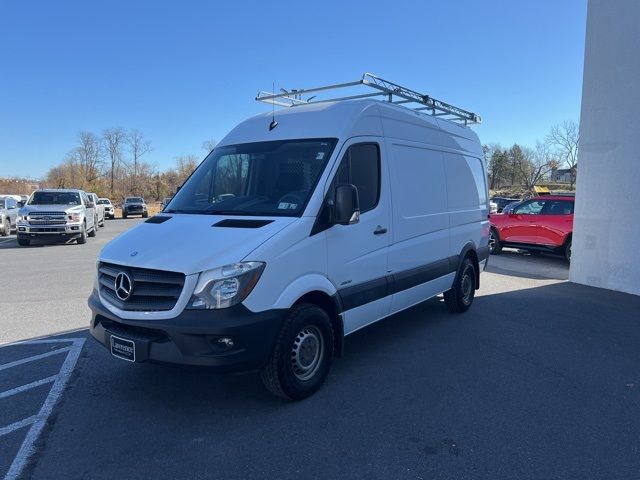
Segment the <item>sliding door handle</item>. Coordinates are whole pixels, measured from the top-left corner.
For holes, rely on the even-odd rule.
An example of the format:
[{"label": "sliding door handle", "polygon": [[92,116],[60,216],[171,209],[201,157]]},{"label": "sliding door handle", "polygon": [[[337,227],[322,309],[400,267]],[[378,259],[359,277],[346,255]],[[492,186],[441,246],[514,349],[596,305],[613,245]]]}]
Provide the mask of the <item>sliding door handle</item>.
[{"label": "sliding door handle", "polygon": [[378,225],[374,231],[374,235],[381,235],[387,233],[387,228],[383,228],[382,226]]}]

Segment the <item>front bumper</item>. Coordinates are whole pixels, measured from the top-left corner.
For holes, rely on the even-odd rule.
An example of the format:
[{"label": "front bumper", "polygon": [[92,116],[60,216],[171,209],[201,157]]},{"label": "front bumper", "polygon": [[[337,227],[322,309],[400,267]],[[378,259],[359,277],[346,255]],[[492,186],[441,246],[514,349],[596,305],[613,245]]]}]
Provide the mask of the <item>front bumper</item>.
[{"label": "front bumper", "polygon": [[[272,310],[255,313],[240,304],[227,309],[217,310],[185,310],[175,318],[164,320],[127,320],[117,317],[103,306],[95,289],[88,301],[92,314],[90,329],[92,336],[106,348],[110,349],[112,335],[135,342],[136,361],[195,366],[205,366],[221,372],[234,372],[255,371],[264,366],[272,352],[276,337],[286,310]],[[220,342],[220,338],[232,338],[233,346]]]},{"label": "front bumper", "polygon": [[17,233],[18,237],[23,238],[59,237],[70,238],[82,235],[81,234],[82,223],[69,223],[62,225],[32,225],[28,223],[21,222],[17,224]]}]

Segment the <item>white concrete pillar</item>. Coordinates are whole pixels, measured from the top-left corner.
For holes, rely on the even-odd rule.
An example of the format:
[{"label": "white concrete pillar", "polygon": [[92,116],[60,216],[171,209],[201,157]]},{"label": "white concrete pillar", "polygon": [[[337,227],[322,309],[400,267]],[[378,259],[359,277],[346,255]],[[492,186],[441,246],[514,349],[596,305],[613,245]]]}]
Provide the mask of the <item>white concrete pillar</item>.
[{"label": "white concrete pillar", "polygon": [[587,24],[578,164],[576,203],[570,281],[640,295],[640,0],[589,0]]}]

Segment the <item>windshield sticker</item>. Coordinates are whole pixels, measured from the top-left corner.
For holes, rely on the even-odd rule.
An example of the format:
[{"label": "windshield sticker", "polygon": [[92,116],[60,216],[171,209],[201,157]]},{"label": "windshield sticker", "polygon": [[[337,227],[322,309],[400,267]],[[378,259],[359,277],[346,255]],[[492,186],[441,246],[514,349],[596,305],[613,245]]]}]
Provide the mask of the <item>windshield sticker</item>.
[{"label": "windshield sticker", "polygon": [[278,209],[288,209],[295,210],[298,208],[298,204],[296,203],[280,202],[278,206]]},{"label": "windshield sticker", "polygon": [[316,156],[316,160],[323,160],[325,153],[326,152],[318,152]]}]

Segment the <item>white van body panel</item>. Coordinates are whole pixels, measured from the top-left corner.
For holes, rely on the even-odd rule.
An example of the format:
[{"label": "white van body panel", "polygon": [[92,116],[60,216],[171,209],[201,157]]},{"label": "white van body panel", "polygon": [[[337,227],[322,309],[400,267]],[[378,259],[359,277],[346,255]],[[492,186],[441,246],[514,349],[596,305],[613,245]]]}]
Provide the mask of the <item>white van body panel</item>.
[{"label": "white van body panel", "polygon": [[256,248],[281,230],[297,220],[290,217],[242,217],[273,221],[259,229],[216,227],[211,226],[228,217],[205,215],[172,214],[171,219],[163,223],[155,224],[143,222],[130,229],[104,247],[100,255],[101,261],[127,266],[179,272],[188,275],[208,270],[240,261]]},{"label": "white van body panel", "polygon": [[[273,220],[269,224],[256,229],[211,227],[220,220],[237,217],[173,214],[171,220],[158,224],[140,224],[108,244],[101,253],[100,260],[120,265],[181,272],[195,279],[200,272],[241,261],[265,261],[266,266],[259,281],[242,304],[252,312],[289,308],[304,295],[314,291],[339,298],[348,289],[360,286],[387,289],[388,295],[343,310],[342,315],[345,335],[449,289],[455,277],[451,264],[468,244],[478,248],[488,246],[488,207],[483,154],[477,135],[468,128],[395,105],[372,100],[362,100],[295,107],[274,112],[278,127],[270,131],[271,113],[257,115],[238,125],[220,142],[218,146],[289,139],[336,138],[337,142],[301,217],[240,217]],[[359,223],[351,225],[335,225],[316,234],[311,233],[341,159],[349,145],[371,141],[380,145],[381,177],[380,197],[376,209],[361,214]],[[424,282],[398,289],[407,273],[424,272]],[[175,308],[182,308],[191,295],[195,281],[190,280],[179,303]],[[121,318],[140,318],[143,314],[118,311]],[[387,228],[385,235],[372,234],[378,226]],[[175,315],[175,309],[162,315]]]}]

